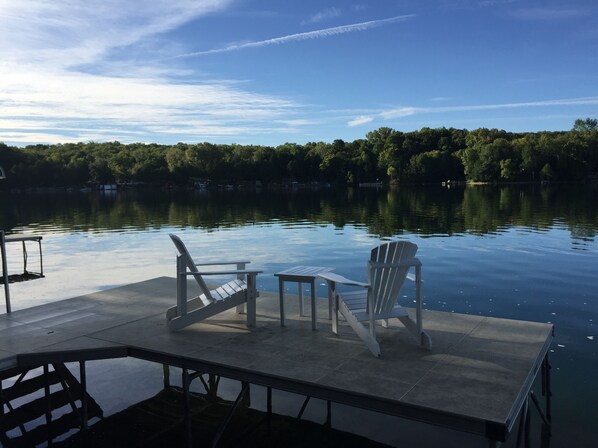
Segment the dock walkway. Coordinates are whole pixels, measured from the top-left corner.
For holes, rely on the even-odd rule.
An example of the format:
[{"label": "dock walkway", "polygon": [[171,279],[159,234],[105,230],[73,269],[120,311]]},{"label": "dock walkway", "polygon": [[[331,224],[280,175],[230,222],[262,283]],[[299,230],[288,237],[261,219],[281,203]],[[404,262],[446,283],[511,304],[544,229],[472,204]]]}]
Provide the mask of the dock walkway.
[{"label": "dock walkway", "polygon": [[[433,351],[421,350],[400,323],[391,324],[389,329],[379,328],[378,335],[383,352],[380,359],[374,358],[349,327],[340,321],[339,336],[332,335],[327,319],[321,318],[316,331],[312,330],[310,317],[299,317],[296,301],[289,298],[286,327],[280,327],[278,295],[261,291],[257,304],[257,328],[247,330],[244,317],[231,310],[177,332],[169,332],[165,316],[166,309],[175,303],[175,278],[161,277],[155,279],[0,315],[0,370],[62,362],[73,362],[129,356],[229,378],[459,430],[488,438],[492,443],[506,441],[527,404],[533,381],[545,365],[554,327],[549,324],[425,310],[424,325],[433,342]],[[318,316],[326,316],[327,300],[317,300],[322,310]]]}]

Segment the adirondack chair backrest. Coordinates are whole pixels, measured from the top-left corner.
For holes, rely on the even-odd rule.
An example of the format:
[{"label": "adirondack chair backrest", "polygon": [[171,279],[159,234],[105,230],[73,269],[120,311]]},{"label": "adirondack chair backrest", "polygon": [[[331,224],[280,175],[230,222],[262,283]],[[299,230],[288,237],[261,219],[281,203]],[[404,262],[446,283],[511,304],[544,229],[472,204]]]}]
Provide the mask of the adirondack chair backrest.
[{"label": "adirondack chair backrest", "polygon": [[380,245],[371,251],[371,258],[368,264],[368,275],[371,288],[371,295],[367,300],[373,300],[373,308],[374,314],[382,314],[390,312],[397,302],[399,294],[407,275],[409,268],[408,266],[391,266],[394,264],[413,258],[417,251],[418,247],[415,243],[394,241]]},{"label": "adirondack chair backrest", "polygon": [[[197,267],[194,261],[188,251],[185,245],[179,237],[173,234],[169,234],[170,237],[177,249],[179,253],[183,258],[190,272],[198,272]],[[202,293],[206,295],[206,297],[211,297],[210,291],[203,279],[201,275],[197,274],[198,275],[193,275]]]}]

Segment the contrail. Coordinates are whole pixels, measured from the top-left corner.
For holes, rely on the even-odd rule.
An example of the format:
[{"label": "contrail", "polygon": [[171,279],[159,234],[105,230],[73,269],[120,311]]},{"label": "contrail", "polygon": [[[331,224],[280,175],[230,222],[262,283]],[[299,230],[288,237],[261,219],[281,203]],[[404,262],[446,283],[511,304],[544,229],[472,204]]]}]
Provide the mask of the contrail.
[{"label": "contrail", "polygon": [[271,45],[281,44],[296,41],[315,39],[359,31],[364,31],[373,28],[397,22],[405,21],[414,17],[414,13],[409,15],[404,15],[383,19],[369,21],[353,24],[300,33],[259,41],[255,41],[237,44],[232,44],[225,47],[202,51],[194,52],[173,56],[173,58],[181,58],[206,55],[241,50],[241,49],[261,47]]}]

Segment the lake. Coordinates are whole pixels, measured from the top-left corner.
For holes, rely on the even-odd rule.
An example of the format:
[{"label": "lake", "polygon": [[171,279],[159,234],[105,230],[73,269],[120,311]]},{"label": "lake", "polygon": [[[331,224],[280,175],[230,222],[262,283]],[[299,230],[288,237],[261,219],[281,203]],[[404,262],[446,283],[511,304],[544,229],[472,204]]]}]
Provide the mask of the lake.
[{"label": "lake", "polygon": [[[555,339],[551,349],[553,404],[553,446],[598,446],[598,367],[596,323],[598,319],[598,196],[596,188],[573,185],[543,186],[520,186],[422,187],[401,187],[397,189],[303,189],[272,191],[155,191],[133,190],[105,194],[97,192],[0,194],[0,226],[9,234],[42,234],[45,279],[11,285],[12,310],[16,310],[159,276],[175,276],[175,249],[167,235],[174,232],[182,237],[196,259],[248,258],[252,267],[264,270],[258,277],[258,289],[277,291],[277,281],[273,273],[293,265],[310,264],[335,267],[338,273],[364,281],[366,262],[371,248],[384,240],[405,239],[417,243],[423,267],[425,308],[434,310],[555,323]],[[136,396],[152,395],[137,382],[126,390],[131,395],[126,400],[116,392],[106,393],[107,384],[97,373],[95,387],[103,399],[104,412],[117,412]],[[158,373],[147,366],[117,360],[109,368],[157,373],[149,382],[162,383]],[[10,272],[18,270],[21,255],[12,244],[8,251]],[[368,437],[375,433],[384,443],[393,443],[392,430],[365,431]],[[32,245],[29,262],[34,270],[37,259]],[[318,295],[325,296],[324,285],[318,285]]]}]

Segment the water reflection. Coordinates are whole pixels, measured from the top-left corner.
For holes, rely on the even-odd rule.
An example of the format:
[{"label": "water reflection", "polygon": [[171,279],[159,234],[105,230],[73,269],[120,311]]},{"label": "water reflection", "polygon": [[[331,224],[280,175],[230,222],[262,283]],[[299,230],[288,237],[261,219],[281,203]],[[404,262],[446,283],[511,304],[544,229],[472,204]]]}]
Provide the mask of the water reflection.
[{"label": "water reflection", "polygon": [[209,230],[276,223],[307,228],[330,225],[340,230],[350,225],[383,238],[407,233],[429,238],[464,234],[485,235],[500,234],[514,226],[531,231],[545,231],[554,226],[568,229],[576,247],[582,249],[585,243],[594,241],[598,227],[598,209],[595,203],[596,191],[582,186],[541,187],[537,186],[477,186],[468,188],[406,187],[391,190],[347,189],[245,192],[201,192],[131,191],[108,195],[89,193],[0,195],[3,213],[0,217],[0,226],[9,232],[19,232],[22,225],[41,234],[49,225],[54,232],[98,232],[160,229],[164,226],[194,227]]}]

